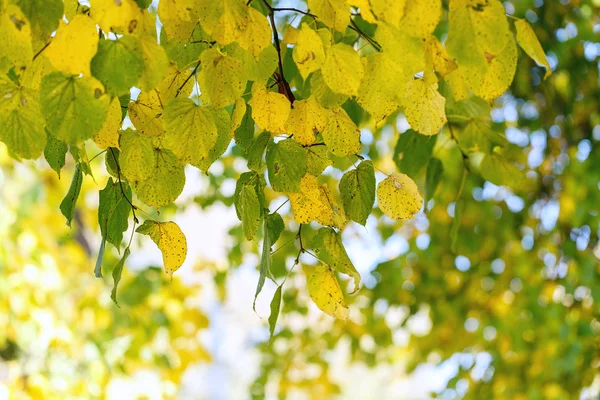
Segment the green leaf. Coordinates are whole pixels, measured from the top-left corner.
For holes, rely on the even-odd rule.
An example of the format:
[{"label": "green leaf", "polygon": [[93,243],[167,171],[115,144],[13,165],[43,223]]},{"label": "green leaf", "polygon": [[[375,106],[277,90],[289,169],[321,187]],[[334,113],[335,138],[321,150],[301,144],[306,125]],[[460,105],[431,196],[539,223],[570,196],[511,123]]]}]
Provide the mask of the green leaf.
[{"label": "green leaf", "polygon": [[216,125],[210,108],[203,106],[199,106],[192,100],[188,98],[173,98],[166,105],[163,112],[163,123],[165,130],[163,137],[162,145],[166,148],[171,150],[180,161],[184,162],[193,162],[201,158],[207,157],[210,149],[216,145],[218,133]]},{"label": "green leaf", "polygon": [[230,129],[231,123],[229,114],[225,109],[221,109],[210,107],[209,110],[211,111],[217,130],[217,139],[215,145],[208,151],[208,156],[191,163],[196,167],[205,172],[207,172],[210,167],[227,149],[231,141]]},{"label": "green leaf", "polygon": [[47,74],[42,80],[40,90],[40,102],[42,114],[45,118],[48,131],[58,139],[70,144],[78,144],[87,139],[92,137],[100,130],[104,123],[109,105],[109,97],[105,95],[102,85],[97,80],[87,77],[80,77],[59,72]]},{"label": "green leaf", "polygon": [[64,6],[62,0],[10,0],[10,3],[18,5],[29,21],[34,31],[37,30],[44,36],[48,35],[57,29],[60,20],[64,13]]},{"label": "green leaf", "polygon": [[480,168],[483,178],[497,185],[507,186],[518,189],[525,179],[524,173],[517,168],[512,162],[495,152],[487,155],[482,160]]},{"label": "green leaf", "polygon": [[343,245],[340,235],[335,230],[328,228],[321,228],[311,242],[311,246],[320,260],[330,265],[336,271],[352,277],[354,281],[354,293],[359,289],[361,280],[360,275],[355,268],[348,256]]},{"label": "green leaf", "polygon": [[280,310],[281,306],[282,292],[282,285],[277,287],[272,300],[270,304],[270,309],[271,311],[268,319],[270,332],[270,338],[272,338],[274,333]]},{"label": "green leaf", "polygon": [[109,178],[104,189],[99,192],[98,220],[102,236],[107,241],[112,244],[118,249],[120,249],[120,245],[123,239],[123,233],[128,229],[128,220],[131,208],[129,202],[132,198],[131,187],[125,182],[119,182]]},{"label": "green leaf", "polygon": [[284,192],[296,192],[300,191],[300,182],[307,170],[307,157],[306,152],[300,144],[292,139],[287,139],[276,143],[270,143],[267,149],[266,159],[270,184],[275,191]]},{"label": "green leaf", "polygon": [[267,232],[270,237],[270,243],[272,244],[276,243],[279,238],[285,227],[283,220],[280,214],[274,212],[266,216],[267,224]]},{"label": "green leaf", "polygon": [[132,36],[125,35],[115,40],[101,40],[98,46],[98,50],[91,62],[91,71],[93,76],[100,80],[111,95],[116,96],[129,92],[130,88],[136,84],[142,75],[144,68],[144,61],[141,44],[139,40]]},{"label": "green leaf", "polygon": [[117,165],[120,157],[120,150],[117,148],[113,148],[111,147],[106,150],[105,157],[105,166],[108,173],[115,178],[119,178],[119,173]]},{"label": "green leaf", "polygon": [[41,154],[45,146],[46,140],[46,134],[44,130],[44,122],[37,99],[36,93],[28,89],[17,86],[7,78],[0,78],[0,127],[0,140],[6,144],[9,152],[19,158],[34,159],[38,158]]},{"label": "green leaf", "polygon": [[74,173],[70,187],[65,197],[62,201],[60,205],[60,209],[62,213],[67,219],[67,226],[71,227],[71,222],[74,216],[75,206],[80,193],[81,188],[83,179],[82,169],[80,163],[78,163],[75,168]]},{"label": "green leaf", "polygon": [[332,161],[328,158],[328,148],[324,145],[317,146],[306,147],[307,159],[307,172],[314,176],[320,176],[323,171],[330,165],[332,165]]},{"label": "green leaf", "polygon": [[444,170],[442,162],[436,158],[431,158],[428,165],[426,173],[426,190],[425,192],[426,196],[425,203],[432,199],[441,180]]},{"label": "green leaf", "polygon": [[455,202],[454,215],[449,235],[451,240],[451,252],[456,253],[457,246],[459,234],[459,230],[466,203],[462,198]]},{"label": "green leaf", "polygon": [[248,174],[252,174],[253,173],[246,173],[243,179],[238,180],[234,196],[234,202],[238,217],[242,222],[242,226],[245,237],[249,240],[253,240],[256,234],[262,214],[262,209],[257,191],[257,187],[256,183],[259,182],[258,175],[253,174],[254,178],[252,179],[247,179]]},{"label": "green leaf", "polygon": [[154,88],[158,86],[167,72],[169,67],[169,60],[165,51],[156,41],[156,38],[149,36],[142,36],[139,41],[143,59],[143,67],[141,75],[136,86],[146,90]]},{"label": "green leaf", "polygon": [[400,135],[395,148],[394,157],[394,161],[399,170],[414,179],[415,179],[422,170],[428,163],[433,151],[437,139],[437,135],[432,137],[420,134],[410,129]]},{"label": "green leaf", "polygon": [[94,276],[98,278],[102,278],[102,267],[104,255],[105,251],[106,239],[105,237],[102,237],[101,244],[97,258],[94,270]]},{"label": "green leaf", "polygon": [[364,226],[368,217],[372,210],[375,199],[376,183],[373,165],[370,160],[365,160],[360,163],[357,168],[347,172],[341,179],[339,185],[339,189],[343,205],[345,212],[348,217]]},{"label": "green leaf", "polygon": [[111,298],[116,305],[119,306],[117,299],[117,288],[120,281],[124,265],[126,260],[130,254],[130,250],[128,246],[124,252],[122,257],[114,268],[112,273],[113,281],[113,287],[111,293]]},{"label": "green leaf", "polygon": [[68,150],[68,146],[63,142],[55,138],[51,135],[47,133],[47,139],[46,144],[44,150],[44,156],[46,160],[52,169],[57,172],[59,179],[60,177],[60,172],[62,168],[65,164],[65,160],[66,154]]},{"label": "green leaf", "polygon": [[[255,294],[253,305],[253,309],[256,313],[256,300],[262,289],[264,285],[267,275],[270,279],[274,280],[271,270],[271,243],[269,234],[264,234],[263,241],[261,259],[259,267],[259,278]],[[264,218],[264,227],[263,232],[268,232],[268,220]]]},{"label": "green leaf", "polygon": [[252,118],[252,109],[250,105],[247,105],[244,115],[238,128],[234,132],[234,139],[237,146],[247,153],[254,140],[254,126],[255,124]]},{"label": "green leaf", "polygon": [[260,135],[256,137],[248,149],[247,155],[248,163],[248,168],[259,173],[264,171],[265,165],[263,161],[263,156],[267,147],[267,145],[271,139],[271,135],[269,132],[263,131]]},{"label": "green leaf", "polygon": [[130,182],[139,199],[148,205],[158,208],[169,204],[176,200],[181,193],[185,184],[185,179],[184,165],[175,157],[171,151],[164,149],[154,148],[151,160],[151,168],[147,179],[140,181],[132,181]]}]

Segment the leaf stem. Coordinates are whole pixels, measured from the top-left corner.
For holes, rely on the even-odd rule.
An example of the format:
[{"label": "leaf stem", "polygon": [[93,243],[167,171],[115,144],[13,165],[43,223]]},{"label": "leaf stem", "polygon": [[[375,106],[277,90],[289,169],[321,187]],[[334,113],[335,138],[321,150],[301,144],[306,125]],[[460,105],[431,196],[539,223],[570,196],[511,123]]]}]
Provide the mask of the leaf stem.
[{"label": "leaf stem", "polygon": [[180,93],[184,86],[188,83],[191,78],[191,77],[195,75],[201,63],[201,61],[199,60],[191,73],[181,85],[177,90],[176,93],[175,97],[177,97]]}]

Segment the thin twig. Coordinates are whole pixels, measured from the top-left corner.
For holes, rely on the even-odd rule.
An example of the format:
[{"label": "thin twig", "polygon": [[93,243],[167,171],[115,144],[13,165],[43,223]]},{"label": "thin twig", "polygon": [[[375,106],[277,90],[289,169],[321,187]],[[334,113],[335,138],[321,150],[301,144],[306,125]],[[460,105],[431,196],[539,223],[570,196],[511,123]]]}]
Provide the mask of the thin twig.
[{"label": "thin twig", "polygon": [[116,157],[112,148],[110,148],[110,152],[115,162],[115,163],[117,170],[117,176],[119,183],[121,192],[123,196],[127,201],[131,207],[134,220],[134,223],[138,225],[139,221],[137,218],[135,211],[137,208],[132,202],[126,195],[122,185],[121,174],[120,165]]},{"label": "thin twig", "polygon": [[36,58],[49,46],[51,42],[48,42],[33,56],[32,61],[35,61]]},{"label": "thin twig", "polygon": [[358,33],[360,37],[361,37],[371,45],[375,50],[379,52],[381,51],[381,47],[379,43],[364,33],[352,18],[350,20],[351,25],[348,27]]},{"label": "thin twig", "polygon": [[295,102],[295,97],[292,92],[289,84],[285,78],[281,52],[279,36],[276,25],[275,20],[274,13],[274,9],[266,0],[262,0],[265,6],[267,7],[273,34],[274,45],[275,45],[278,57],[278,67],[279,73],[274,73],[274,77],[280,84],[280,92],[286,96],[291,103]]},{"label": "thin twig", "polygon": [[295,8],[287,7],[282,7],[280,8],[272,8],[272,10],[276,12],[281,11],[288,11],[295,12],[314,18],[312,19],[317,19],[317,16],[307,11],[300,10]]},{"label": "thin twig", "polygon": [[188,82],[191,78],[191,77],[195,75],[201,63],[199,60],[191,73],[177,90],[176,93],[175,97],[177,97],[180,93],[183,88]]}]

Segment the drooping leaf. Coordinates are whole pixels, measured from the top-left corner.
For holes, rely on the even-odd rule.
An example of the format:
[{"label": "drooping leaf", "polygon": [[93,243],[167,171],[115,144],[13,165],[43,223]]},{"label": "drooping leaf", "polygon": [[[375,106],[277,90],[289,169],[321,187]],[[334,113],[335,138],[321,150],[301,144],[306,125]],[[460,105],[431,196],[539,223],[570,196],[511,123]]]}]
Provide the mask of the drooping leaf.
[{"label": "drooping leaf", "polygon": [[[252,118],[252,110],[251,106],[247,105],[244,100],[237,100],[233,115],[234,120],[237,116],[239,119],[239,125],[234,128],[235,124],[232,123],[232,129],[234,129],[233,135],[236,145],[248,154],[250,147],[255,139],[254,134],[254,121]],[[243,115],[239,117],[242,107],[237,107],[240,102],[244,104],[243,108],[244,110]]]},{"label": "drooping leaf", "polygon": [[46,160],[52,169],[57,172],[59,179],[60,177],[60,172],[62,168],[65,164],[65,160],[66,154],[68,150],[68,146],[63,142],[56,139],[51,135],[47,133],[47,139],[46,144],[44,150],[44,156]]},{"label": "drooping leaf", "polygon": [[128,229],[128,220],[131,209],[129,202],[132,198],[131,187],[125,182],[119,182],[109,178],[104,189],[99,192],[98,221],[102,236],[105,240],[112,244],[119,250],[123,237],[123,233]]},{"label": "drooping leaf", "polygon": [[187,243],[186,238],[178,225],[174,222],[161,222],[146,220],[143,224],[136,229],[136,232],[150,236],[162,253],[165,272],[170,276],[179,269],[185,260],[187,253]]},{"label": "drooping leaf", "polygon": [[62,213],[65,217],[67,221],[67,226],[71,227],[71,222],[74,216],[75,208],[76,203],[80,193],[83,179],[81,164],[77,164],[75,168],[73,177],[68,191],[66,195],[62,201],[60,205],[60,209]]},{"label": "drooping leaf", "polygon": [[414,181],[404,174],[394,173],[378,184],[377,193],[379,207],[388,217],[398,220],[405,220],[413,218],[416,213],[421,209],[423,200]]},{"label": "drooping leaf", "polygon": [[273,189],[280,192],[296,192],[300,190],[300,181],[305,174],[307,169],[307,158],[306,151],[295,141],[291,139],[287,139],[276,143],[270,142],[267,148],[266,159],[268,170],[269,181]]},{"label": "drooping leaf", "polygon": [[432,199],[434,195],[441,180],[444,170],[442,162],[437,158],[431,158],[427,167],[426,176],[426,190],[425,203]]},{"label": "drooping leaf", "polygon": [[271,139],[271,133],[264,130],[260,135],[256,137],[250,145],[247,152],[248,168],[254,171],[259,172],[263,172],[265,167],[265,163],[263,161],[263,157],[265,153],[267,146]]},{"label": "drooping leaf", "polygon": [[270,242],[272,245],[276,243],[279,238],[285,227],[284,222],[280,214],[275,212],[267,215],[266,214],[267,232],[270,237]]},{"label": "drooping leaf", "polygon": [[117,291],[118,285],[120,281],[125,262],[130,254],[130,250],[128,246],[124,252],[122,257],[114,268],[112,273],[113,281],[113,287],[111,291],[111,298],[118,307],[117,296]]},{"label": "drooping leaf", "polygon": [[460,225],[461,225],[462,216],[464,212],[465,208],[465,199],[461,198],[455,202],[454,210],[454,214],[449,235],[451,240],[451,244],[450,248],[453,253],[456,253],[458,241]]},{"label": "drooping leaf", "polygon": [[343,294],[333,270],[328,265],[318,265],[307,278],[307,286],[310,297],[317,306],[321,310],[329,315],[342,320],[348,319],[349,310],[346,305]]},{"label": "drooping leaf", "polygon": [[231,137],[230,133],[231,127],[231,120],[228,112],[224,109],[210,107],[209,109],[213,117],[217,130],[217,139],[215,144],[209,151],[207,156],[199,159],[192,162],[192,165],[198,168],[206,173],[210,167],[227,149],[231,141]]},{"label": "drooping leaf", "polygon": [[280,311],[281,306],[282,294],[282,286],[284,285],[279,285],[276,290],[274,294],[273,298],[270,304],[270,314],[268,319],[270,332],[270,338],[272,338],[276,327],[276,325]]},{"label": "drooping leaf", "polygon": [[342,177],[339,184],[339,188],[345,212],[348,217],[364,226],[368,217],[371,213],[374,204],[376,187],[375,175],[373,165],[370,160],[364,160],[356,168],[349,171]]},{"label": "drooping leaf", "polygon": [[259,175],[255,173],[249,172],[243,174],[237,182],[234,197],[234,203],[238,217],[242,222],[242,226],[244,234],[248,240],[253,240],[257,232],[263,212],[263,188]]},{"label": "drooping leaf", "polygon": [[[274,280],[271,270],[271,236],[268,234],[264,234],[263,239],[262,250],[259,268],[259,277],[253,303],[253,309],[256,313],[256,301],[258,296],[263,289],[266,278],[268,277],[273,280]],[[264,226],[263,232],[268,232],[268,219],[264,218],[263,228]]]},{"label": "drooping leaf", "polygon": [[552,71],[546,56],[540,43],[531,25],[525,19],[518,19],[515,23],[517,42],[526,53],[530,57],[538,64],[542,66],[546,69],[545,78],[551,75]]},{"label": "drooping leaf", "polygon": [[342,242],[340,235],[332,229],[328,228],[321,228],[311,242],[311,246],[314,250],[319,259],[328,264],[333,270],[349,276],[354,280],[354,292],[359,290],[361,278],[347,254]]}]

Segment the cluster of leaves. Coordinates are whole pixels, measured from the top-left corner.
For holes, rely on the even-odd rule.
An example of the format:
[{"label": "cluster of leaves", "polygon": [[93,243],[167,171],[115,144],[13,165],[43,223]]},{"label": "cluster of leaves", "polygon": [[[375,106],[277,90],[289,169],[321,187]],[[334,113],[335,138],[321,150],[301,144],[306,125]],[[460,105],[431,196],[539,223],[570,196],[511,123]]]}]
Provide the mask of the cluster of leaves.
[{"label": "cluster of leaves", "polygon": [[[234,150],[247,160],[248,171],[239,176],[233,200],[246,239],[255,240],[261,226],[263,241],[257,297],[267,277],[272,279],[270,250],[285,228],[280,214],[270,210],[265,193],[274,191],[288,196],[298,231],[299,254],[312,255],[321,264],[308,272],[307,291],[320,309],[337,318],[347,319],[348,310],[335,272],[352,276],[357,291],[361,278],[345,252],[340,233],[349,220],[364,225],[377,200],[379,209],[392,220],[409,220],[423,208],[423,198],[414,179],[426,167],[426,200],[432,199],[445,167],[431,153],[438,134],[446,124],[466,163],[458,196],[454,232],[459,230],[462,188],[473,159],[485,179],[498,184],[519,185],[522,173],[503,153],[509,142],[491,128],[489,103],[509,89],[517,67],[517,44],[550,74],[550,67],[532,29],[524,19],[508,19],[501,1],[451,0],[447,11],[440,0],[423,0],[390,2],[358,0],[307,0],[308,10],[281,8],[267,1],[160,0],[156,16],[145,0],[91,0],[91,7],[55,0],[38,5],[28,1],[3,0],[0,15],[0,30],[4,39],[0,49],[0,138],[16,158],[37,158],[42,154],[59,175],[68,151],[77,163],[72,184],[60,208],[70,225],[84,175],[91,174],[85,144],[90,138],[103,152],[110,178],[99,194],[98,220],[103,239],[95,273],[100,277],[106,241],[120,249],[131,213],[136,231],[150,236],[163,253],[165,270],[170,275],[185,261],[187,242],[177,224],[148,218],[139,228],[134,196],[148,206],[159,209],[177,200],[185,184],[184,165],[189,164],[205,172],[235,142]],[[399,172],[388,171],[377,185],[374,163],[362,156],[361,125],[381,126],[403,111],[412,130],[402,135],[397,147]],[[323,181],[324,171],[330,166],[346,171],[339,182],[339,193]],[[314,221],[323,226],[305,249],[302,240],[301,227]],[[277,14],[290,11],[301,18],[300,24],[277,27]],[[272,303],[271,333],[277,318],[283,289],[280,284]],[[129,244],[113,274],[116,287],[129,251]],[[447,26],[447,41],[440,42],[438,27]],[[134,101],[131,97],[132,87],[140,90]],[[157,16],[163,26],[156,34]],[[125,121],[135,128],[122,129]]]}]

